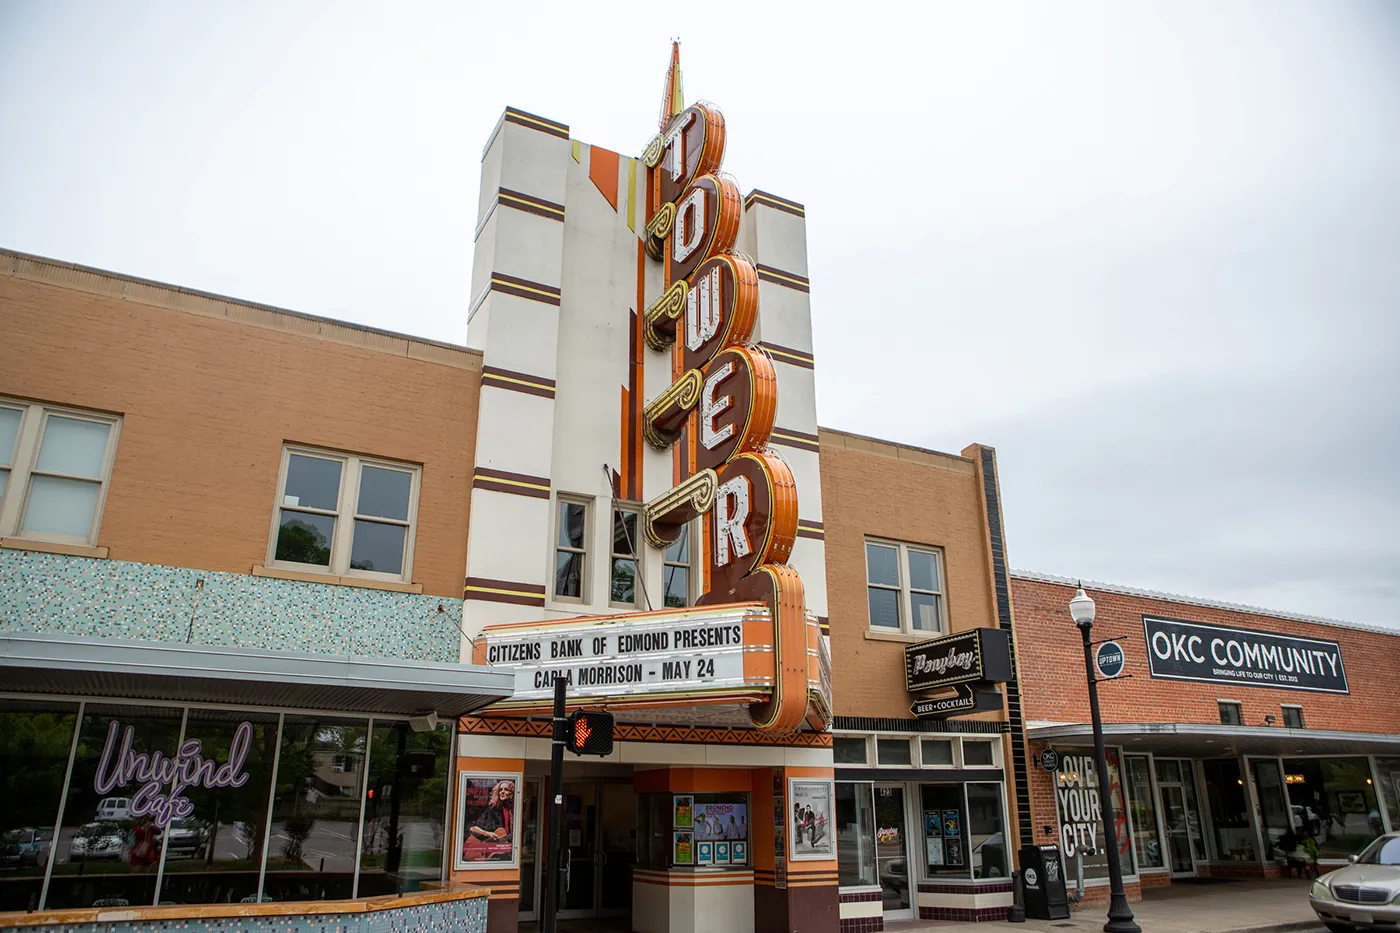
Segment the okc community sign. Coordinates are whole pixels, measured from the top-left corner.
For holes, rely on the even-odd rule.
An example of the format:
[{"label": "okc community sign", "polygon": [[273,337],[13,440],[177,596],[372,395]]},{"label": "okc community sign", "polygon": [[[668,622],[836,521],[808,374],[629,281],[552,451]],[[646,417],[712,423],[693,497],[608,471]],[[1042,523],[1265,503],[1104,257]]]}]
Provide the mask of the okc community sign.
[{"label": "okc community sign", "polygon": [[1151,676],[1158,678],[1214,682],[1318,692],[1350,693],[1338,643],[1258,631],[1232,628],[1144,616],[1143,621]]}]

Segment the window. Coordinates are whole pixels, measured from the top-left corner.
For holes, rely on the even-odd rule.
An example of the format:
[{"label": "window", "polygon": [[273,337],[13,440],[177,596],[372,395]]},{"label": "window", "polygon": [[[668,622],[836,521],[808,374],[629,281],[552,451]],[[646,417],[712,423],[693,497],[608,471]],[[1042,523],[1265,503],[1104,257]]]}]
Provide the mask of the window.
[{"label": "window", "polygon": [[1219,718],[1222,724],[1235,725],[1240,725],[1242,722],[1241,707],[1240,703],[1231,701],[1218,701]]},{"label": "window", "polygon": [[1301,707],[1297,706],[1284,705],[1282,708],[1284,726],[1288,728],[1300,729],[1304,728],[1303,716]]},{"label": "window", "polygon": [[835,764],[856,764],[863,765],[867,763],[867,740],[863,738],[838,736],[833,738],[833,756]]},{"label": "window", "polygon": [[941,551],[894,543],[866,541],[869,614],[871,627],[878,630],[924,634],[942,632],[945,627]]},{"label": "window", "polygon": [[284,450],[270,561],[274,566],[405,582],[410,581],[418,493],[419,469],[413,466],[290,446]]},{"label": "window", "polygon": [[926,767],[933,766],[952,766],[954,762],[953,757],[953,744],[951,740],[923,739],[921,743],[922,764]]},{"label": "window", "polygon": [[1146,869],[1164,867],[1163,850],[1159,840],[1155,802],[1150,777],[1151,770],[1148,756],[1136,755],[1124,755],[1123,760],[1128,782],[1128,803],[1132,821],[1132,838],[1139,867]]},{"label": "window", "polygon": [[909,767],[912,763],[910,741],[906,738],[878,738],[877,742],[878,764]]},{"label": "window", "polygon": [[668,608],[684,608],[691,604],[691,591],[690,587],[691,571],[690,524],[681,527],[680,534],[675,541],[666,548],[664,556],[664,605]]},{"label": "window", "polygon": [[994,763],[994,754],[992,743],[988,741],[974,741],[964,740],[962,746],[964,767],[992,767]]},{"label": "window", "polygon": [[988,783],[970,783],[966,785],[968,841],[973,878],[1005,878],[1008,873],[1006,840],[1003,821],[1001,785]]},{"label": "window", "polygon": [[875,811],[871,783],[837,782],[835,790],[835,817],[837,832],[838,881],[840,886],[872,886],[877,884]]},{"label": "window", "polygon": [[638,605],[640,599],[637,551],[638,512],[631,508],[619,507],[613,509],[612,542],[610,570],[610,592],[609,601],[611,605],[634,607]]},{"label": "window", "polygon": [[35,404],[0,400],[0,536],[13,536],[86,546],[95,543],[115,448],[119,417]]},{"label": "window", "polygon": [[582,500],[568,499],[561,496],[557,505],[557,523],[554,577],[554,599],[583,601],[586,576],[588,529],[588,503]]}]

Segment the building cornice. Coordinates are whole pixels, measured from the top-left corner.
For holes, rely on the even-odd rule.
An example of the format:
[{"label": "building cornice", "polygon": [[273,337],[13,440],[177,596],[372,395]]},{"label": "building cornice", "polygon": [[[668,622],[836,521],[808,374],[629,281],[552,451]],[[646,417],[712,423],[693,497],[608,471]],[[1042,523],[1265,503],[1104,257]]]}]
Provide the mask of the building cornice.
[{"label": "building cornice", "polygon": [[975,475],[975,461],[966,457],[825,427],[818,427],[819,446],[856,451],[970,475]]}]

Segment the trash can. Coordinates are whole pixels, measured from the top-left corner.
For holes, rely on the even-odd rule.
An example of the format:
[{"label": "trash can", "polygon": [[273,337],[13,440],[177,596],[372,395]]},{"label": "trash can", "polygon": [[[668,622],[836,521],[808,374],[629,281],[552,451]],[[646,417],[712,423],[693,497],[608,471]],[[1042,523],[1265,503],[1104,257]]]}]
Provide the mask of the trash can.
[{"label": "trash can", "polygon": [[1070,917],[1065,879],[1058,846],[1052,845],[1022,847],[1020,851],[1021,872],[1024,891],[1026,917],[1037,919],[1066,919]]}]

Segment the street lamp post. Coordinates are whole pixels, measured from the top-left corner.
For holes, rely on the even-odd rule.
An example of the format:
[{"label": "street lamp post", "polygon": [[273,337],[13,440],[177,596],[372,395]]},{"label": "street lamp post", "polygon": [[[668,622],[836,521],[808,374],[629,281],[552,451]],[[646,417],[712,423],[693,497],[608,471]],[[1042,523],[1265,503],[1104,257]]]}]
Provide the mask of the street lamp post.
[{"label": "street lamp post", "polygon": [[1111,897],[1107,915],[1108,920],[1103,927],[1104,933],[1141,933],[1141,927],[1135,922],[1124,891],[1119,855],[1115,819],[1098,696],[1091,635],[1095,612],[1095,603],[1085,592],[1081,585],[1069,603],[1071,617],[1080,630],[1082,637],[1095,749],[1101,807],[1103,817]]}]

